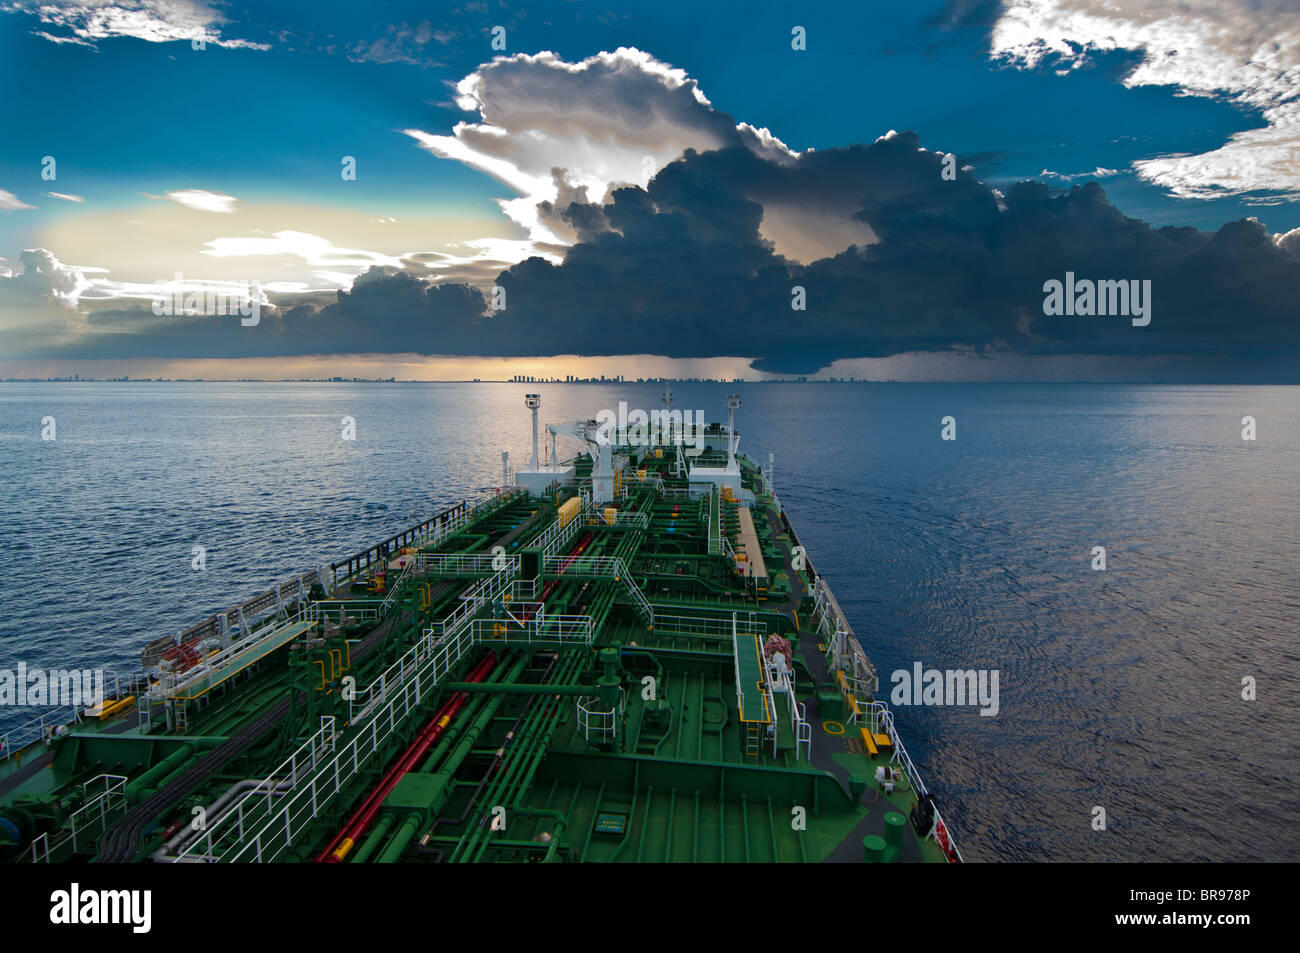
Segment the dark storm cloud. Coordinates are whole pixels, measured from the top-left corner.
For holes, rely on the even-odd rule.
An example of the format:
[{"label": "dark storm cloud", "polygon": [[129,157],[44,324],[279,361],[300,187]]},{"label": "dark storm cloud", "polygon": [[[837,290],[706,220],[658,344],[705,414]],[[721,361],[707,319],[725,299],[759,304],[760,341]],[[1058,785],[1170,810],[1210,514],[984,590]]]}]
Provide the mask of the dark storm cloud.
[{"label": "dark storm cloud", "polygon": [[[922,150],[917,135],[904,132],[867,145],[805,153],[795,161],[775,163],[743,147],[690,153],[661,170],[646,189],[622,187],[602,206],[575,192],[545,212],[570,225],[579,239],[558,266],[534,257],[499,274],[506,310],[490,311],[480,290],[461,284],[433,285],[404,270],[374,267],[333,298],[265,312],[258,328],[243,328],[232,319],[158,319],[145,312],[91,314],[89,332],[59,356],[210,357],[351,353],[398,353],[506,356],[658,354],[670,357],[747,356],[762,370],[811,373],[839,358],[882,357],[913,351],[967,350],[979,354],[1187,355],[1203,359],[1300,357],[1300,264],[1294,235],[1275,240],[1257,221],[1237,221],[1210,233],[1186,227],[1156,228],[1120,213],[1094,181],[1059,193],[1038,182],[1022,182],[1001,195],[958,167],[955,180],[944,180],[942,155]],[[1043,283],[1069,273],[1079,279],[1151,281],[1151,325],[1135,328],[1127,317],[1045,316]],[[812,221],[856,222],[864,242],[804,265],[781,256],[762,231],[765,215],[794,208]],[[791,310],[793,287],[806,290],[807,311]]]},{"label": "dark storm cloud", "polygon": [[241,326],[241,317],[156,317],[149,307],[91,311],[85,335],[53,352],[64,358],[211,358],[412,352],[425,354],[468,353],[480,338],[473,330],[486,305],[479,289],[461,284],[432,285],[400,270],[375,266],[355,280],[351,291],[338,291],[327,304],[306,302],[287,307],[262,309],[256,326]]},{"label": "dark storm cloud", "polygon": [[[1155,228],[1119,213],[1095,182],[1059,194],[1036,182],[1021,183],[1007,192],[1002,210],[997,195],[966,172],[947,182],[940,175],[941,156],[920,150],[916,135],[908,133],[863,146],[808,153],[791,165],[777,166],[738,148],[689,155],[660,172],[647,191],[623,188],[601,212],[610,229],[573,248],[560,266],[530,259],[499,278],[509,295],[509,309],[483,326],[495,328],[494,342],[508,354],[655,352],[673,356],[749,355],[760,369],[810,373],[835,359],[957,347],[1031,353],[1243,355],[1300,349],[1296,301],[1300,299],[1300,262],[1280,248],[1257,221],[1232,222],[1213,234],[1190,228]],[[779,197],[812,206],[838,201],[881,239],[803,266],[782,259],[759,233],[763,202]],[[1069,271],[1079,278],[1151,280],[1153,290],[1152,325],[1138,329],[1121,317],[1051,317],[1043,314],[1043,283]],[[791,287],[806,288],[808,311],[791,311]]]}]

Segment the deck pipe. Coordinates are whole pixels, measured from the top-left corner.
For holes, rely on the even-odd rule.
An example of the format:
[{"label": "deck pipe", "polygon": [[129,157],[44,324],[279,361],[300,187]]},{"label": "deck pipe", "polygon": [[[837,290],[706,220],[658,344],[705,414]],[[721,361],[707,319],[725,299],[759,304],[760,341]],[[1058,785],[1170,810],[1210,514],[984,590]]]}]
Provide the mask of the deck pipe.
[{"label": "deck pipe", "polygon": [[[449,795],[455,774],[475,747],[480,737],[494,719],[506,696],[499,694],[490,697],[488,701],[465,730],[463,737],[443,762],[434,776],[441,778],[440,793],[427,810],[435,813],[440,810]],[[416,834],[423,819],[419,811],[410,813],[377,858],[377,863],[390,863],[398,859]],[[527,661],[527,657],[521,657],[508,676],[509,680],[519,675]]]},{"label": "deck pipe", "polygon": [[185,769],[192,758],[198,751],[213,748],[226,739],[220,738],[205,738],[191,740],[150,768],[126,785],[125,792],[128,800],[133,802],[149,794],[154,790],[165,787],[177,774]]},{"label": "deck pipe", "polygon": [[451,682],[442,687],[449,691],[461,691],[470,693],[548,695],[563,695],[584,696],[597,694],[598,688],[592,685],[550,685],[530,683],[481,683]]},{"label": "deck pipe", "polygon": [[[486,767],[476,788],[470,795],[460,816],[456,818],[436,817],[417,845],[417,851],[420,855],[430,857],[436,862],[441,862],[444,858],[444,851],[438,848],[429,847],[429,842],[436,834],[438,827],[445,823],[457,827],[465,823],[476,806],[480,795],[498,768],[525,718],[539,699],[535,696],[529,698]],[[546,684],[558,661],[558,656],[552,653],[546,668],[541,674],[539,684]]]},{"label": "deck pipe", "polygon": [[[555,722],[546,716],[555,710],[551,704],[541,704],[533,710],[516,738],[514,746],[519,754],[507,762],[503,770],[493,778],[483,803],[500,804],[507,800],[501,795],[508,790],[524,788],[547,749],[544,738],[555,727]],[[477,847],[485,829],[480,826],[468,832],[450,858],[454,861]],[[565,662],[557,680],[563,685],[576,675],[582,664],[581,658],[575,657]]]},{"label": "deck pipe", "polygon": [[[317,858],[315,862],[336,863],[343,861],[373,821],[384,800],[400,780],[441,735],[446,726],[463,706],[468,697],[465,693],[457,693],[443,705],[362,804],[349,818],[347,822]],[[471,672],[468,680],[474,682],[483,680],[495,665],[497,660],[495,652],[489,651]]]},{"label": "deck pipe", "polygon": [[[266,779],[246,779],[237,782],[213,802],[207,809],[205,821],[209,828],[220,820],[235,806],[233,802],[237,796],[247,791],[266,787]],[[176,851],[203,834],[188,824],[184,824],[178,832],[164,843],[151,857],[153,861],[161,863],[181,861],[174,855]],[[272,793],[283,793],[292,790],[293,783],[290,779],[274,783],[271,787]]]}]

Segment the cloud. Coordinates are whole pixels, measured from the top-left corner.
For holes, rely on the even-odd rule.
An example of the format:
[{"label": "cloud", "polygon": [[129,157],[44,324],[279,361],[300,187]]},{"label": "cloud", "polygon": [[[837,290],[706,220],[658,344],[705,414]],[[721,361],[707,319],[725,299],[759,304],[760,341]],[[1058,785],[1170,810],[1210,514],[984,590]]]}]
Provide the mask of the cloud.
[{"label": "cloud", "polygon": [[18,269],[5,276],[0,276],[0,307],[27,307],[50,304],[76,307],[81,294],[90,287],[90,282],[85,276],[85,269],[63,264],[50,252],[43,248],[22,250],[16,265]]},{"label": "cloud", "polygon": [[1105,168],[1100,166],[1091,172],[1086,172],[1069,174],[1059,173],[1045,169],[1039,173],[1040,178],[1052,179],[1062,181],[1074,181],[1080,179],[1097,179],[1115,176],[1119,174],[1118,170]]},{"label": "cloud", "polygon": [[[227,194],[198,189],[167,191],[163,197],[183,206],[196,210],[217,213],[229,214],[236,211],[235,206],[239,200],[235,197]],[[154,199],[158,196],[148,196]]]},{"label": "cloud", "polygon": [[46,195],[52,198],[75,203],[84,203],[84,197],[76,195],[56,192],[47,192]]},{"label": "cloud", "polygon": [[[1000,194],[961,170],[954,182],[942,179],[942,153],[922,149],[915,132],[886,135],[870,145],[807,152],[789,163],[772,161],[742,146],[685,155],[660,171],[647,185],[616,188],[605,204],[571,202],[563,211],[584,233],[558,263],[531,256],[495,278],[506,294],[505,311],[488,310],[483,293],[462,283],[431,283],[409,270],[373,265],[345,292],[278,310],[258,337],[207,321],[141,332],[138,316],[91,314],[93,334],[78,345],[96,354],[134,346],[141,355],[173,357],[351,353],[385,347],[421,354],[520,357],[648,353],[695,358],[748,355],[760,371],[809,374],[836,361],[929,352],[1000,358],[1082,354],[1138,360],[1177,358],[1170,368],[1246,362],[1295,360],[1300,354],[1300,261],[1297,235],[1270,236],[1258,220],[1234,221],[1211,233],[1192,228],[1156,228],[1118,212],[1095,180],[1060,193],[1039,182],[1022,182]],[[779,254],[763,233],[764,205],[753,196],[784,196],[791,205],[838,200],[874,239],[804,264]],[[1135,329],[1126,318],[1066,318],[1043,315],[1043,283],[1071,271],[1081,278],[1152,281],[1152,324]],[[791,310],[792,288],[803,287],[808,310]]]},{"label": "cloud", "polygon": [[431,43],[437,47],[444,47],[458,37],[457,31],[444,29],[434,29],[427,19],[412,27],[406,23],[389,25],[382,37],[369,41],[359,41],[347,47],[347,57],[354,62],[368,62],[382,64],[398,63],[421,66],[437,66],[437,60],[430,55]]},{"label": "cloud", "polygon": [[23,250],[13,268],[0,269],[0,354],[12,357],[20,357],[30,353],[52,353],[65,346],[76,346],[85,330],[84,314],[77,310],[80,296],[90,285],[82,269],[62,263],[45,248]]},{"label": "cloud", "polygon": [[[83,331],[47,345],[50,356],[204,358],[390,352],[497,357],[644,354],[694,358],[747,356],[763,371],[809,374],[838,360],[881,358],[920,352],[985,356],[1093,355],[1147,358],[1182,356],[1203,362],[1289,359],[1300,369],[1300,259],[1296,234],[1273,236],[1255,219],[1229,223],[1216,231],[1151,226],[1116,210],[1096,180],[1063,189],[1026,181],[1000,191],[983,184],[960,156],[955,179],[944,178],[943,152],[926,149],[916,133],[890,131],[871,143],[796,153],[715,109],[686,75],[635,51],[621,50],[572,65],[550,54],[498,59],[465,79],[459,91],[478,108],[481,121],[428,143],[509,183],[519,197],[502,204],[519,222],[535,224],[528,236],[446,244],[434,252],[381,253],[345,247],[307,231],[250,232],[207,241],[202,255],[216,259],[287,256],[340,290],[314,293],[305,280],[285,281],[256,329],[218,318],[157,319],[144,307],[109,307],[100,293],[132,290],[97,277],[75,292],[90,309]],[[1043,284],[1068,272],[1087,279],[1152,281],[1152,324],[1136,329],[1125,318],[1065,318],[1043,315]],[[647,125],[673,147],[644,166],[638,162]],[[504,288],[506,310],[488,310],[483,286]],[[790,308],[795,287],[806,297],[807,310]]]},{"label": "cloud", "polygon": [[0,12],[29,14],[38,18],[42,24],[68,31],[65,35],[52,34],[47,31],[32,31],[38,36],[58,44],[69,43],[93,47],[101,40],[119,37],[130,37],[150,42],[197,41],[228,48],[270,49],[266,44],[222,36],[220,28],[230,21],[210,5],[196,0],[32,0],[12,0],[0,7]]},{"label": "cloud", "polygon": [[[864,145],[809,153],[782,167],[737,148],[687,156],[661,171],[646,189],[622,188],[600,212],[607,227],[571,249],[559,267],[534,259],[513,267],[498,280],[508,295],[508,310],[490,319],[499,354],[548,355],[584,348],[584,353],[654,353],[703,357],[745,353],[763,370],[808,373],[839,359],[965,348],[979,353],[1066,354],[1300,355],[1300,264],[1255,220],[1230,223],[1215,232],[1152,226],[1118,212],[1095,181],[1057,194],[1041,183],[1019,183],[1002,197],[963,171],[954,183],[941,180],[939,154],[922,150],[914,132]],[[879,239],[802,266],[776,254],[762,235],[756,192],[837,195]],[[1154,321],[1140,330],[1121,318],[1062,318],[1043,315],[1043,283],[1068,272],[1095,279],[1151,279]],[[792,287],[805,288],[807,312],[791,310]]]},{"label": "cloud", "polygon": [[1245,108],[1258,110],[1267,125],[1235,134],[1222,147],[1202,154],[1162,156],[1133,163],[1139,175],[1180,197],[1202,199],[1245,195],[1263,201],[1300,200],[1300,103],[1296,96],[1296,77],[1300,70],[1300,8],[1285,0],[1014,0],[1005,4],[991,31],[991,53],[995,58],[1030,69],[1045,65],[1065,69],[1078,68],[1097,54],[1115,50],[1140,52],[1142,59],[1124,78],[1125,86],[1173,86],[1187,95],[1224,99]]},{"label": "cloud", "polygon": [[21,202],[14,194],[0,188],[0,211],[30,210],[37,207]]},{"label": "cloud", "polygon": [[[364,250],[336,246],[327,239],[313,234],[286,230],[274,233],[271,237],[223,237],[207,242],[203,254],[215,258],[286,255],[298,258],[307,264],[320,269],[314,274],[331,285],[342,287],[349,286],[359,272],[374,265],[401,266],[402,258]],[[352,269],[346,272],[337,271],[341,268]]]},{"label": "cloud", "polygon": [[[7,354],[27,356],[50,355],[62,358],[232,358],[375,353],[379,344],[397,351],[425,354],[464,353],[482,339],[476,328],[486,304],[478,289],[460,284],[430,284],[400,270],[376,266],[355,280],[351,291],[339,291],[327,305],[305,304],[289,307],[263,307],[257,326],[242,326],[239,316],[155,316],[147,305],[92,309],[76,335],[54,335],[38,347],[30,337],[0,336]],[[186,288],[213,287],[210,282],[187,283]],[[148,285],[140,290],[155,295],[158,289]]]},{"label": "cloud", "polygon": [[1300,260],[1300,228],[1296,228],[1282,234],[1275,236],[1275,241],[1278,247]]},{"label": "cloud", "polygon": [[571,63],[550,52],[499,57],[465,77],[456,85],[457,103],[466,111],[478,111],[479,122],[458,122],[450,135],[436,135],[416,129],[405,130],[421,147],[440,157],[457,160],[492,176],[518,196],[498,201],[501,209],[537,243],[570,244],[577,235],[554,209],[572,199],[602,203],[613,187],[624,184],[645,185],[654,173],[689,149],[704,150],[740,146],[777,161],[788,161],[796,154],[764,129],[755,129],[714,108],[691,77],[639,50],[621,48]]}]

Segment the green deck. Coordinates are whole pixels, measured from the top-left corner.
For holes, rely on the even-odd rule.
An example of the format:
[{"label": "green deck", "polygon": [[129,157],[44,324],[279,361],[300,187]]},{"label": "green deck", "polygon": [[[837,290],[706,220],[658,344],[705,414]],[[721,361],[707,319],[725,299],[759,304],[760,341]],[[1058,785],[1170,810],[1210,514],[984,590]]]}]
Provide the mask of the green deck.
[{"label": "green deck", "polygon": [[739,716],[741,721],[768,724],[772,721],[762,683],[762,653],[757,635],[742,634],[737,637],[737,646],[735,656],[735,664],[740,692]]},{"label": "green deck", "polygon": [[[581,485],[541,499],[516,491],[396,536],[397,544],[425,553],[478,558],[391,574],[378,593],[372,575],[397,552],[370,551],[345,561],[334,592],[314,591],[268,638],[178,698],[145,706],[151,720],[142,724],[136,703],[107,721],[85,721],[51,745],[36,743],[0,762],[0,852],[13,860],[175,859],[308,861],[322,855],[353,813],[446,703],[456,702],[436,737],[385,797],[373,821],[337,850],[343,862],[574,861],[614,862],[863,861],[865,837],[895,838],[877,858],[945,862],[946,852],[888,814],[908,815],[917,799],[905,771],[892,795],[877,789],[875,760],[863,749],[857,725],[848,724],[818,639],[810,570],[791,564],[793,540],[757,467],[741,457],[743,486],[754,498],[754,525],[773,586],[764,594],[740,574],[713,537],[736,532],[735,506],[714,493],[691,497],[671,460],[632,450],[631,468],[658,473],[664,487],[629,480],[618,512],[645,514],[644,527],[582,516],[557,540],[555,511]],[[768,711],[761,646],[768,633],[783,635],[795,646],[796,699],[807,713],[812,745],[799,746],[785,695]],[[208,812],[207,830],[194,838],[184,831],[197,806]],[[580,483],[589,487],[590,459],[576,461]],[[492,567],[495,546],[519,564]],[[490,658],[481,682],[471,683],[474,667]],[[277,792],[245,789],[269,777]],[[733,652],[732,614],[744,622]],[[477,603],[462,597],[500,583]],[[386,690],[367,692],[387,669]],[[617,557],[629,578],[610,574]]]}]

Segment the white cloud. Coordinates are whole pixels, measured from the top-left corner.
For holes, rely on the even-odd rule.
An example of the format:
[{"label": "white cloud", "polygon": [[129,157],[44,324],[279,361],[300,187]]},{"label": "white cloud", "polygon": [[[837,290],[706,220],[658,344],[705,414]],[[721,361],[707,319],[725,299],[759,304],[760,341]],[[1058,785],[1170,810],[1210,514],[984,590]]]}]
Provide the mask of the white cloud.
[{"label": "white cloud", "polygon": [[45,194],[49,197],[71,202],[76,203],[84,203],[84,197],[72,194],[68,194],[56,192],[48,192]]},{"label": "white cloud", "polygon": [[32,307],[52,303],[75,309],[81,296],[92,285],[85,273],[103,270],[69,265],[61,262],[46,248],[22,250],[15,269],[10,269],[0,282],[0,306]]},{"label": "white cloud", "polygon": [[414,27],[406,23],[398,24],[389,24],[383,36],[373,41],[358,41],[348,47],[348,58],[355,62],[390,63],[401,63],[423,66],[434,65],[435,61],[429,55],[429,44],[432,42],[444,47],[457,37],[456,31],[434,30],[427,19]]},{"label": "white cloud", "polygon": [[17,198],[14,194],[0,188],[0,210],[4,211],[27,210],[37,208],[34,206],[26,204]]},{"label": "white cloud", "polygon": [[164,197],[183,206],[200,211],[229,214],[236,211],[235,206],[239,200],[235,197],[227,194],[196,189],[189,190],[168,191]]},{"label": "white cloud", "polygon": [[32,31],[51,42],[94,46],[96,41],[117,37],[131,37],[150,42],[190,41],[197,40],[220,47],[266,50],[268,45],[241,39],[222,37],[220,27],[230,22],[218,10],[197,0],[62,0],[15,0],[0,6],[0,12],[29,14],[38,17],[43,24],[68,31],[70,35],[55,35],[45,31]]},{"label": "white cloud", "polygon": [[1094,179],[1111,177],[1119,174],[1118,170],[1099,167],[1090,172],[1067,174],[1044,169],[1038,174],[1042,178],[1048,178],[1066,181],[1073,181],[1079,179]]},{"label": "white cloud", "polygon": [[[186,296],[195,292],[202,293],[211,292],[233,298],[254,295],[261,305],[270,305],[265,292],[270,289],[254,282],[218,279],[203,279],[182,276],[150,282],[124,282],[105,279],[91,279],[80,293],[79,300],[83,302],[128,299],[152,301],[160,296]],[[85,271],[104,271],[104,269],[81,269]]]},{"label": "white cloud", "polygon": [[1260,110],[1267,127],[1234,134],[1222,147],[1202,154],[1164,156],[1133,163],[1139,175],[1183,198],[1211,198],[1261,192],[1294,200],[1300,199],[1300,103],[1295,96],[1300,72],[1300,8],[1291,0],[1008,0],[992,32],[991,55],[1032,69],[1052,55],[1068,68],[1078,68],[1095,51],[1124,50],[1141,51],[1146,58],[1125,79],[1126,86],[1173,85],[1186,95],[1220,98]]},{"label": "white cloud", "polygon": [[[391,256],[376,252],[336,246],[328,239],[308,233],[286,230],[274,233],[271,237],[222,237],[205,243],[204,255],[219,258],[249,256],[275,256],[282,255],[296,257],[317,270],[312,273],[329,287],[349,287],[357,275],[373,265],[403,267],[402,256]],[[350,271],[340,271],[342,267]]]},{"label": "white cloud", "polygon": [[519,197],[497,200],[504,213],[526,231],[535,244],[568,245],[574,237],[539,206],[562,197],[601,203],[615,186],[632,184],[644,187],[655,173],[690,149],[703,151],[741,144],[768,158],[788,162],[797,155],[765,129],[756,129],[714,109],[693,78],[637,49],[621,48],[570,64],[551,52],[497,58],[461,80],[456,87],[458,105],[479,113],[480,122],[458,123],[448,137],[408,128],[405,133],[434,155],[462,162],[494,177]]}]

